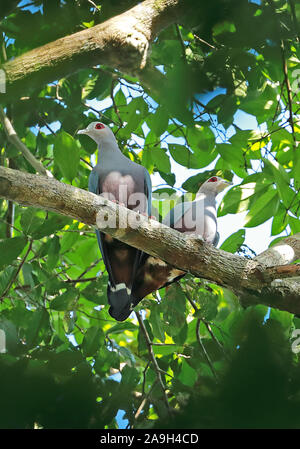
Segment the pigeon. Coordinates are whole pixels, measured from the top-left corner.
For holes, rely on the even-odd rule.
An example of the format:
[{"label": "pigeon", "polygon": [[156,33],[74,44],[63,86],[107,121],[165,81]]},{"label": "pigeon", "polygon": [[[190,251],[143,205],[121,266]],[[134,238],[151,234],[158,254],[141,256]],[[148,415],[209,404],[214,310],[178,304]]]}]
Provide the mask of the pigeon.
[{"label": "pigeon", "polygon": [[[162,223],[180,232],[188,234],[195,234],[203,239],[208,243],[217,246],[219,239],[219,234],[217,230],[216,196],[232,183],[214,175],[204,182],[200,187],[197,193],[194,201],[186,202],[179,202],[163,219]],[[134,297],[139,301],[146,296],[154,291],[167,286],[183,277],[187,273],[169,265],[162,260],[148,255],[138,271],[133,291]]]},{"label": "pigeon", "polygon": [[214,175],[202,184],[197,193],[194,201],[178,203],[163,219],[162,223],[181,232],[189,234],[196,234],[203,238],[206,242],[217,246],[219,239],[219,234],[217,230],[216,196],[232,183]]},{"label": "pigeon", "polygon": [[[76,134],[86,134],[98,144],[98,163],[93,168],[89,177],[89,191],[105,197],[130,209],[145,215],[151,215],[151,203],[152,187],[150,175],[144,167],[132,161],[122,154],[119,148],[115,137],[111,129],[101,122],[91,122],[86,129],[79,130]],[[110,306],[109,311],[110,315],[118,321],[123,321],[129,316],[136,301],[132,294],[132,288],[139,266],[145,259],[144,253],[101,232],[96,230],[98,243],[109,278],[107,289],[108,302]]]}]

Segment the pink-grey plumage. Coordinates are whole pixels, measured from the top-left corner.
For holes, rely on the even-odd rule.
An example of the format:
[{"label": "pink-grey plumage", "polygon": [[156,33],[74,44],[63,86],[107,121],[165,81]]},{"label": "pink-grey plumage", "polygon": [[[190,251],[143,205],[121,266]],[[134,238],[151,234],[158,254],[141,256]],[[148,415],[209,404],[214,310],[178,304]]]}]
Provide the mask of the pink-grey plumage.
[{"label": "pink-grey plumage", "polygon": [[[216,196],[232,183],[214,175],[203,183],[197,192],[195,200],[190,202],[179,202],[164,218],[162,223],[181,232],[198,235],[207,242],[216,246],[219,239],[219,235],[217,231],[217,223]],[[133,290],[134,295],[139,301],[150,293],[166,286],[178,280],[184,276],[185,272],[169,266],[163,261],[152,256],[148,256],[144,263],[140,268],[138,272]]]},{"label": "pink-grey plumage", "polygon": [[[94,193],[105,196],[109,199],[121,203],[130,209],[151,215],[151,195],[152,191],[150,175],[144,167],[132,161],[123,155],[118,146],[115,136],[109,127],[99,122],[91,122],[86,129],[78,131],[78,134],[86,134],[98,143],[98,162],[91,172],[89,179],[89,190]],[[119,321],[123,321],[129,316],[136,301],[132,294],[132,287],[135,280],[137,271],[144,258],[144,253],[117,240],[101,232],[96,231],[99,246],[109,277],[109,281],[107,291],[108,301],[110,305],[109,314]]]}]

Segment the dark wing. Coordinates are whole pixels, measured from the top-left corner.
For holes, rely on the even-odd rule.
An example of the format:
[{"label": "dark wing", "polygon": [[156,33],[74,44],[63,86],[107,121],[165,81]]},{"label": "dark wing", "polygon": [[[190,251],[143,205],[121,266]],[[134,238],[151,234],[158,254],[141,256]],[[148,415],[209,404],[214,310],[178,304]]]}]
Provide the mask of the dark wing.
[{"label": "dark wing", "polygon": [[[130,315],[132,306],[136,305],[136,300],[130,291],[133,286],[139,266],[143,263],[147,255],[140,251],[106,235],[98,230],[96,230],[97,239],[104,262],[109,275],[109,282],[107,294],[110,307],[109,311],[112,316],[119,321],[123,321]],[[148,214],[151,214],[151,204],[152,188],[150,175],[146,169],[140,166],[133,176],[138,176],[143,177],[140,184],[148,201],[147,206]],[[96,166],[91,173],[89,179],[89,191],[97,194],[101,194],[100,180],[103,176],[101,168]]]},{"label": "dark wing", "polygon": [[147,198],[148,202],[148,215],[151,216],[152,200],[152,184],[150,176],[148,171],[144,168],[144,192]]},{"label": "dark wing", "polygon": [[[99,176],[96,170],[94,169],[93,169],[89,176],[88,189],[89,191],[95,194],[99,194]],[[103,249],[101,243],[100,235],[100,231],[98,230],[96,230],[96,232],[98,243],[102,255],[103,257]]]},{"label": "dark wing", "polygon": [[[164,218],[162,222],[164,224],[172,228],[176,227],[175,226],[179,221],[185,223],[182,219],[192,206],[193,202],[180,202],[176,204],[174,208],[169,211]],[[181,226],[180,228],[176,226],[177,231],[181,231]]]},{"label": "dark wing", "polygon": [[[92,170],[92,171],[89,177],[89,181],[88,186],[89,191],[95,194],[99,195],[100,193],[100,179],[99,174],[96,167]],[[96,230],[96,234],[99,247],[102,257],[108,272],[111,277],[112,277],[112,270],[107,256],[107,252],[105,249],[105,245],[103,245],[103,238],[104,234],[102,233],[97,229]]]}]

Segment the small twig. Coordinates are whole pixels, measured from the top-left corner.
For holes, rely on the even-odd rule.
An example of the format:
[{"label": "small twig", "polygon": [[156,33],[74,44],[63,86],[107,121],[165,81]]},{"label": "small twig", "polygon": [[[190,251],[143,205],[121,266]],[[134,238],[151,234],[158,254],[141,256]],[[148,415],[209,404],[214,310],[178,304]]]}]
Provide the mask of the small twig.
[{"label": "small twig", "polygon": [[41,175],[53,178],[52,173],[45,169],[45,168],[41,162],[37,160],[26,146],[20,139],[17,134],[12,124],[6,115],[2,106],[0,106],[0,120],[2,123],[8,139],[13,145],[20,150],[25,158],[36,171]]},{"label": "small twig", "polygon": [[113,80],[111,84],[111,90],[110,94],[113,105],[114,110],[118,118],[120,123],[119,126],[122,127],[123,125],[123,121],[120,115],[118,107],[116,104],[113,92],[116,82],[116,80]]},{"label": "small twig", "polygon": [[169,402],[166,393],[166,389],[161,376],[161,370],[158,364],[153,351],[150,338],[141,316],[139,312],[135,312],[138,321],[140,326],[140,328],[144,336],[148,351],[151,361],[152,361],[154,370],[156,374],[157,380],[161,387],[163,394],[165,405],[166,403],[167,410],[171,411],[170,408]]},{"label": "small twig", "polygon": [[92,0],[87,0],[94,8],[94,12],[95,14],[96,10],[100,12],[101,10],[101,8],[95,4]]},{"label": "small twig", "polygon": [[211,48],[215,50],[216,48],[216,47],[206,41],[195,34],[194,33],[194,37],[201,42],[205,44]]},{"label": "small twig", "polygon": [[142,390],[142,394],[145,395],[145,391],[146,379],[146,373],[149,367],[151,362],[149,361],[148,361],[143,371],[143,379]]},{"label": "small twig", "polygon": [[207,361],[212,372],[214,376],[216,381],[218,380],[217,375],[209,356],[203,343],[200,334],[200,324],[202,320],[200,319],[197,320],[196,330],[196,334],[197,340],[200,346],[201,347]]},{"label": "small twig", "polygon": [[56,132],[52,130],[52,129],[47,122],[44,117],[40,114],[38,114],[38,117],[44,122],[44,126],[49,130],[52,135],[56,136]]},{"label": "small twig", "polygon": [[176,22],[175,26],[177,34],[182,50],[182,55],[185,62],[186,63],[187,63],[186,54],[186,47],[184,43],[180,28],[178,24]]},{"label": "small twig", "polygon": [[65,280],[65,283],[75,283],[84,282],[97,281],[99,279],[96,275],[96,277],[85,278],[79,279],[69,279]]},{"label": "small twig", "polygon": [[79,275],[77,279],[77,282],[79,282],[79,278],[80,279],[88,272],[96,266],[102,259],[100,259],[102,258],[98,259]]},{"label": "small twig", "polygon": [[16,271],[16,272],[10,281],[2,294],[0,298],[0,302],[2,302],[7,293],[10,289],[13,283],[14,283],[18,276],[32,248],[33,240],[30,240],[29,246],[25,254]]},{"label": "small twig", "polygon": [[114,121],[114,120],[107,116],[102,112],[98,110],[90,105],[87,104],[83,102],[82,103],[86,108],[91,110],[96,113],[100,116],[105,118],[106,119],[110,122],[117,126],[119,126],[119,124]]},{"label": "small twig", "polygon": [[88,318],[100,321],[110,322],[115,323],[115,321],[113,320],[102,318],[95,317],[80,309],[77,309],[76,312],[80,313],[88,317]]},{"label": "small twig", "polygon": [[134,417],[135,419],[139,419],[138,418],[144,407],[148,399],[151,394],[151,393],[158,381],[157,378],[153,383],[150,389],[146,395],[144,397]]},{"label": "small twig", "polygon": [[[201,347],[208,364],[217,382],[217,375],[215,371],[212,363],[200,336],[200,325],[201,321],[206,322],[202,319],[200,317],[197,321],[196,332],[197,341]],[[183,291],[187,298],[190,303],[196,312],[200,310],[195,303],[188,292],[184,289]]]},{"label": "small twig", "polygon": [[295,142],[295,138],[294,133],[295,132],[294,127],[293,117],[292,102],[292,95],[290,83],[288,76],[288,71],[287,64],[285,56],[285,53],[284,44],[282,40],[281,44],[281,48],[283,67],[284,77],[286,86],[288,99],[289,117],[289,122],[291,126],[293,138]]},{"label": "small twig", "polygon": [[85,160],[84,158],[80,157],[80,161],[87,165],[88,167],[92,169],[93,168],[92,164]]},{"label": "small twig", "polygon": [[227,360],[228,360],[228,357],[226,351],[225,351],[223,346],[218,339],[217,339],[212,330],[211,327],[210,323],[203,319],[202,321],[206,327],[212,339],[218,346],[222,352],[222,353]]},{"label": "small twig", "polygon": [[0,217],[0,221],[6,224],[7,225],[11,226],[11,228],[21,234],[23,234],[23,232],[19,229],[13,225],[8,222],[10,221],[7,221],[7,220]]}]

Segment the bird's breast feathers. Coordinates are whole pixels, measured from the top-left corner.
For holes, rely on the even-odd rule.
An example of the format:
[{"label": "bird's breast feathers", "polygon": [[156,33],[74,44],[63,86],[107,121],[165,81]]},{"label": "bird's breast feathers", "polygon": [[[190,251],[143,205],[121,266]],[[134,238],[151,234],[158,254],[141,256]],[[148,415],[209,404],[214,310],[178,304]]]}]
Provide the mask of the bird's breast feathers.
[{"label": "bird's breast feathers", "polygon": [[127,205],[129,198],[135,191],[135,187],[136,187],[134,179],[131,175],[123,175],[117,171],[112,171],[107,175],[103,181],[101,188],[102,193],[109,193],[112,199],[118,201]]}]

